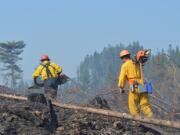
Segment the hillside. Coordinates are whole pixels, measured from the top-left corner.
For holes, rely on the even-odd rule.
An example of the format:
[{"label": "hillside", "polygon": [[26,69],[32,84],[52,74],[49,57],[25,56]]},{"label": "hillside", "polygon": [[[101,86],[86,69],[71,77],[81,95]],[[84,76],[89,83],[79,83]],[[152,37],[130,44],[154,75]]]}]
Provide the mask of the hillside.
[{"label": "hillside", "polygon": [[[34,134],[45,135],[52,134],[52,131],[56,132],[57,135],[122,135],[120,134],[127,135],[158,135],[166,133],[170,135],[179,134],[180,130],[169,128],[165,128],[158,126],[153,126],[130,120],[123,119],[111,117],[89,113],[82,111],[76,111],[69,109],[56,108],[52,109],[49,105],[43,104],[44,100],[41,100],[43,96],[38,94],[33,94],[29,96],[29,101],[21,101],[10,99],[0,97],[0,122],[1,120],[0,127],[0,134],[5,135],[19,135],[24,134],[22,135]],[[96,97],[88,102],[87,106],[96,108],[107,109],[111,109],[107,101],[99,97]],[[42,103],[34,102],[34,98],[36,101],[40,101]],[[39,100],[38,97],[42,97]],[[36,98],[32,96],[37,96]],[[56,128],[57,125],[57,130]]]}]

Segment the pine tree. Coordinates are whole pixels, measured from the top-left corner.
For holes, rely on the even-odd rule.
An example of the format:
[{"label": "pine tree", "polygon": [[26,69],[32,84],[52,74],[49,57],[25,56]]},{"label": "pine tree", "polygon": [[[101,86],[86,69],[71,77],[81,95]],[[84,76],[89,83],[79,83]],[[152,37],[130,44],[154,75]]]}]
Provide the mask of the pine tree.
[{"label": "pine tree", "polygon": [[7,80],[12,88],[14,89],[18,81],[18,80],[22,79],[22,72],[23,72],[21,68],[18,64],[19,61],[23,59],[20,56],[23,51],[24,47],[25,47],[25,43],[22,41],[16,41],[18,42],[13,41],[12,42],[2,43],[0,43],[0,59],[3,65],[2,71],[4,71],[5,78],[8,78],[8,80]]}]

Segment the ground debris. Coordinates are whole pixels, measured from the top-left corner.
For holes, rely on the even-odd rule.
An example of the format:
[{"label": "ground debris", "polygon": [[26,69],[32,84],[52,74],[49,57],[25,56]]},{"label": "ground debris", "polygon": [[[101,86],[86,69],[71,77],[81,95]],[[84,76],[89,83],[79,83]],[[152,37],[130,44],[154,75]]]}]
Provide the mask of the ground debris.
[{"label": "ground debris", "polygon": [[[106,135],[159,135],[161,134],[157,131],[152,129],[144,126],[136,122],[128,120],[123,119],[119,119],[111,117],[103,116],[95,114],[83,112],[84,111],[72,111],[65,109],[61,109],[60,111],[61,113],[65,112],[69,112],[63,114],[65,115],[61,115],[61,121],[59,121],[59,127],[57,130],[57,135]],[[87,106],[106,109],[110,109],[110,108],[106,100],[99,97],[94,98],[96,99],[91,100]],[[63,116],[65,116],[64,120]]]},{"label": "ground debris", "polygon": [[51,126],[52,119],[51,112],[48,106],[44,104],[36,102],[21,102],[13,100],[11,102],[6,99],[1,98],[0,101],[0,135],[2,134],[3,135],[49,135],[52,133]]},{"label": "ground debris", "polygon": [[[135,121],[112,117],[90,113],[87,112],[68,109],[58,108],[59,107],[53,108],[51,102],[45,100],[44,94],[35,94],[28,96],[28,102],[24,101],[20,101],[3,98],[0,98],[0,135],[31,135],[51,135],[55,129],[57,135],[158,135],[166,133],[161,131],[157,128],[153,128],[145,124]],[[100,97],[96,97],[88,103],[83,106],[87,107],[91,107],[111,110],[111,109],[106,100]],[[173,129],[172,132],[169,132],[168,135],[173,135]],[[179,134],[178,130],[174,134]],[[36,100],[39,102],[34,102]],[[58,119],[58,124],[57,122]]]}]

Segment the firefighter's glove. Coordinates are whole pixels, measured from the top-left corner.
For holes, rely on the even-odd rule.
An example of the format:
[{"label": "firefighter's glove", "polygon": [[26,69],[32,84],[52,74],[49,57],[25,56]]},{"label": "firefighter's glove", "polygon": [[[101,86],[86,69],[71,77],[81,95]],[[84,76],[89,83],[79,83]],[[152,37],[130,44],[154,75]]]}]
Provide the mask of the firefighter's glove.
[{"label": "firefighter's glove", "polygon": [[125,92],[125,90],[121,88],[119,89],[121,94],[124,94]]},{"label": "firefighter's glove", "polygon": [[37,77],[35,77],[34,79],[34,83],[37,87],[38,86],[37,79]]}]

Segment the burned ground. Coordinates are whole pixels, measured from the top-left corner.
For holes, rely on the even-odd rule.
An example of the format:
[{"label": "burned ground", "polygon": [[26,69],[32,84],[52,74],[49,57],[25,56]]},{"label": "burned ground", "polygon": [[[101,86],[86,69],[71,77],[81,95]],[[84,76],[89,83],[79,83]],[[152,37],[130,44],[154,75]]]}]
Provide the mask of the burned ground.
[{"label": "burned ground", "polygon": [[[119,119],[105,116],[98,115],[90,113],[81,112],[81,111],[72,112],[69,110],[64,110],[64,114],[69,114],[69,117],[65,117],[67,118],[63,119],[62,115],[59,122],[58,134],[59,133],[62,135],[158,135],[162,134],[157,131],[147,127],[137,122],[132,121],[123,119]],[[99,107],[103,109],[107,109],[108,105],[109,104],[102,104],[106,106],[99,105],[99,103],[104,103],[104,100],[101,100],[101,98],[95,98],[94,100],[89,103],[94,103],[89,105],[92,107]]]},{"label": "burned ground", "polygon": [[37,135],[49,135],[48,126],[50,116],[49,115],[49,111],[48,107],[42,104],[35,104],[27,102],[10,101],[5,99],[0,99],[1,104],[0,107],[0,134],[5,135],[28,135],[32,134]]},{"label": "burned ground", "polygon": [[[45,98],[42,94],[32,94],[28,96],[28,101],[23,101],[13,100],[5,98],[0,97],[0,135],[49,135],[53,134],[62,135],[158,135],[162,134],[175,135],[180,133],[180,131],[178,130],[150,125],[144,124],[137,122],[129,120],[111,117],[94,114],[81,111],[76,111],[68,109],[53,107],[51,105]],[[107,109],[111,110],[111,106],[109,105],[108,101],[101,97],[97,97],[84,104],[85,106],[103,109]],[[166,130],[168,129],[168,133]]]},{"label": "burned ground", "polygon": [[[157,135],[162,134],[157,131],[137,122],[132,121],[128,120],[102,116],[90,113],[86,113],[81,111],[76,111],[65,109],[54,108],[55,112],[56,111],[58,123],[58,128],[53,131],[60,135],[119,135],[123,134],[130,135],[145,135],[143,134],[152,135]],[[0,134],[5,135],[44,135],[48,135],[52,134],[52,118],[49,106],[45,104],[40,103],[26,102],[20,102],[15,100],[11,100],[3,98],[0,98]],[[105,109],[110,109],[110,108],[106,100],[97,97],[89,102],[88,106]]]}]

